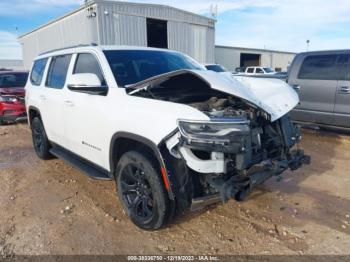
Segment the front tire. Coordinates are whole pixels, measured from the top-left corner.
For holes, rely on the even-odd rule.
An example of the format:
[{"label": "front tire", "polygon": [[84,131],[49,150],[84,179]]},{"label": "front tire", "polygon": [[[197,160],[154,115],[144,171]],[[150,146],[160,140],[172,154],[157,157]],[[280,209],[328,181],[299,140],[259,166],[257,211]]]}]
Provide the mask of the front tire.
[{"label": "front tire", "polygon": [[125,211],[136,226],[146,230],[156,230],[163,226],[166,222],[171,211],[171,207],[169,199],[161,178],[160,173],[152,159],[136,151],[129,151],[123,155],[118,163],[116,170],[117,180],[117,185],[119,198],[123,205]]},{"label": "front tire", "polygon": [[32,134],[32,138],[35,151],[38,157],[44,160],[50,159],[53,157],[52,156],[49,151],[51,146],[46,134],[44,127],[40,118],[39,117],[35,117],[32,121],[31,126]]}]

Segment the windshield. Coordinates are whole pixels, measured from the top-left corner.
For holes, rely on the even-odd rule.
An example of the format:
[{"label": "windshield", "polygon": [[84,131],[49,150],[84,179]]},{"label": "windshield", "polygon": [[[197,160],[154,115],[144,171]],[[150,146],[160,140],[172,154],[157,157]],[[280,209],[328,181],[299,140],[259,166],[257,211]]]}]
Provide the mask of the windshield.
[{"label": "windshield", "polygon": [[180,53],[175,52],[152,50],[111,50],[104,52],[118,85],[119,86],[124,87],[142,81],[151,77],[174,71],[183,69],[204,70],[204,68],[194,60],[187,56]]},{"label": "windshield", "polygon": [[205,67],[209,70],[217,72],[226,72],[227,70],[223,67],[220,65],[206,65]]},{"label": "windshield", "polygon": [[0,74],[0,88],[7,88],[20,87],[24,87],[26,83],[28,77],[28,73],[7,73],[5,74]]},{"label": "windshield", "polygon": [[271,73],[275,72],[273,69],[269,68],[263,68],[266,73]]}]

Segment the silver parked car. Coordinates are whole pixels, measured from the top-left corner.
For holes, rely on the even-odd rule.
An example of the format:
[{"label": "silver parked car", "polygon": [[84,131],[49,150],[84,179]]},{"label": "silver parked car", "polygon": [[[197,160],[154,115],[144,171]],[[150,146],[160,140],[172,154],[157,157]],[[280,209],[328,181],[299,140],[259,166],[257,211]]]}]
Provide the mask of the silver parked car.
[{"label": "silver parked car", "polygon": [[299,93],[300,101],[299,105],[290,113],[293,120],[301,122],[315,123],[319,125],[326,125],[340,127],[350,128],[350,50],[335,50],[333,51],[324,51],[300,53],[294,59],[288,73],[288,83]]}]

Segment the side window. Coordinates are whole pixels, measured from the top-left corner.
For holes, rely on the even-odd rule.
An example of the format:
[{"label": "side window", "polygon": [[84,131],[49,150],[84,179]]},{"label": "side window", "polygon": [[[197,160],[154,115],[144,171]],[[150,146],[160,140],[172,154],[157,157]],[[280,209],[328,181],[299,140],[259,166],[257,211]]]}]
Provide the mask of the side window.
[{"label": "side window", "polygon": [[341,56],[340,54],[336,63],[336,68],[340,75],[339,76],[339,80],[344,80],[349,81],[350,79],[350,54],[342,54]]},{"label": "side window", "polygon": [[51,88],[62,89],[64,86],[66,79],[67,73],[71,58],[71,55],[64,55],[60,56],[52,57],[50,66],[46,82],[46,86]]},{"label": "side window", "polygon": [[248,68],[247,71],[247,73],[254,73],[254,68]]},{"label": "side window", "polygon": [[83,54],[78,54],[73,74],[84,73],[92,73],[98,76],[102,84],[102,85],[106,85],[106,81],[105,80],[100,66],[98,61],[96,59],[93,54],[81,53]]},{"label": "side window", "polygon": [[316,55],[310,56],[305,58],[300,69],[298,77],[300,79],[325,80],[337,80],[339,75],[336,66],[337,55]]},{"label": "side window", "polygon": [[265,72],[260,68],[256,68],[256,73],[262,74]]},{"label": "side window", "polygon": [[36,60],[34,63],[31,73],[30,78],[30,82],[33,84],[31,85],[40,86],[43,78],[43,76],[47,61],[47,58],[44,59]]}]

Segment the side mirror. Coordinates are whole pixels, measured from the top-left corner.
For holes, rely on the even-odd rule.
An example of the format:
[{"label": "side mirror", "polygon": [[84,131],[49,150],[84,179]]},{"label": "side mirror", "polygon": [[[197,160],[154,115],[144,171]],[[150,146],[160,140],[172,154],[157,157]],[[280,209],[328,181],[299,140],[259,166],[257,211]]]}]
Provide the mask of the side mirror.
[{"label": "side mirror", "polygon": [[102,84],[99,78],[95,74],[91,73],[81,73],[77,74],[74,74],[69,77],[67,85],[68,89],[72,91],[81,92],[91,94],[100,94],[98,95],[106,94],[107,90],[107,87],[102,85]]}]

